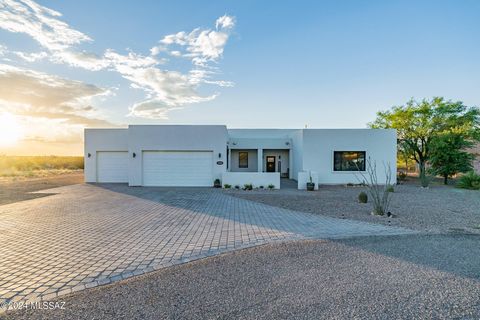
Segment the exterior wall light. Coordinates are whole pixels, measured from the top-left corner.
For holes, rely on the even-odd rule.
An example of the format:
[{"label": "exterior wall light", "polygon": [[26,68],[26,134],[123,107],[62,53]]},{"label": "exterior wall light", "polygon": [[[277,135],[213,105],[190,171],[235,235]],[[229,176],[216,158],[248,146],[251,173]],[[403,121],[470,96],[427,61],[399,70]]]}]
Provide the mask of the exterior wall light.
[{"label": "exterior wall light", "polygon": [[218,155],[218,158],[221,158],[222,156],[222,154],[220,152]]},{"label": "exterior wall light", "polygon": [[133,157],[134,159],[136,157],[136,153],[134,151],[132,155]]},{"label": "exterior wall light", "polygon": [[87,157],[90,158],[91,156],[90,152],[89,154],[88,152]]}]

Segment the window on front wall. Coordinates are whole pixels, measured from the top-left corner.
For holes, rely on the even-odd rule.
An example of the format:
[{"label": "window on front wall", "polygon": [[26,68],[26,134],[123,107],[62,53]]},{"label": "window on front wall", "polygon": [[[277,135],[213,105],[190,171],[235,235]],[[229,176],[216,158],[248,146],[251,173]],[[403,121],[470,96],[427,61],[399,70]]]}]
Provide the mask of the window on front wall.
[{"label": "window on front wall", "polygon": [[365,171],[365,167],[366,151],[334,151],[334,171]]},{"label": "window on front wall", "polygon": [[239,163],[238,167],[241,168],[248,168],[248,152],[239,152]]}]

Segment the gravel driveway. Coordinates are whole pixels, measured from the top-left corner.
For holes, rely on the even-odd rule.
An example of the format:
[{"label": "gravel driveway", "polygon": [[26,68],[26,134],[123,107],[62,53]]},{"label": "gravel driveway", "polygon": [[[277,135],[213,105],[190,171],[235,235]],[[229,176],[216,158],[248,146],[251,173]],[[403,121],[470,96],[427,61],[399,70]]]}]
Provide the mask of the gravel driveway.
[{"label": "gravel driveway", "polygon": [[335,217],[345,217],[345,218],[389,225],[400,226],[425,232],[441,233],[450,232],[464,232],[480,234],[480,191],[459,189],[451,186],[435,186],[425,189],[415,185],[408,184],[395,186],[395,191],[392,195],[391,211],[398,217],[392,219],[370,215],[372,208],[371,204],[358,204],[358,194],[366,189],[362,187],[328,186],[321,186],[319,191],[309,192],[288,188],[272,191],[265,190],[259,191],[230,190],[226,191],[230,195],[287,209]]},{"label": "gravel driveway", "polygon": [[7,315],[7,319],[248,319],[449,319],[478,319],[480,315],[480,257],[479,235],[409,235],[408,236],[366,237],[326,241],[301,241],[270,245],[242,250],[173,267],[111,285],[88,290],[64,297],[65,310],[27,311]]}]

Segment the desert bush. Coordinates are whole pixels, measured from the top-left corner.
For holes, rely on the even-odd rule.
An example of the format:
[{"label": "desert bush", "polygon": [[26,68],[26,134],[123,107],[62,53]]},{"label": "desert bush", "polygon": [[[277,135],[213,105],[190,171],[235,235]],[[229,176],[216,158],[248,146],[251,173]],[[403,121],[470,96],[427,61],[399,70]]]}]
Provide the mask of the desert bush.
[{"label": "desert bush", "polygon": [[236,189],[240,189],[240,186],[239,185],[235,185],[234,189],[235,188]]},{"label": "desert bush", "polygon": [[359,170],[359,173],[364,182],[366,186],[369,197],[371,200],[373,205],[373,209],[372,214],[377,215],[385,215],[388,211],[390,203],[391,192],[388,190],[391,186],[392,172],[391,167],[388,163],[387,165],[383,164],[385,176],[385,181],[380,182],[378,181],[377,168],[376,162],[368,159],[366,165],[366,172],[364,173]]},{"label": "desert bush", "polygon": [[33,171],[46,170],[80,170],[84,168],[84,161],[83,157],[67,156],[0,156],[0,175],[5,176],[23,174],[30,175]]},{"label": "desert bush", "polygon": [[389,192],[394,192],[394,186],[393,185],[389,185],[389,187],[388,185],[386,191]]},{"label": "desert bush", "polygon": [[404,182],[402,181],[406,181],[407,176],[406,172],[402,171],[401,170],[398,174],[397,178],[399,179],[397,180]]},{"label": "desert bush", "polygon": [[230,189],[232,186],[229,184],[224,184],[224,188],[226,189]]},{"label": "desert bush", "polygon": [[269,189],[273,189],[276,187],[272,184],[269,184],[268,187]]},{"label": "desert bush", "polygon": [[368,195],[364,192],[360,192],[360,194],[358,196],[358,201],[361,203],[367,203],[368,201]]},{"label": "desert bush", "polygon": [[467,189],[476,190],[480,190],[480,175],[479,175],[472,171],[470,171],[459,178],[457,185],[457,187]]},{"label": "desert bush", "polygon": [[253,186],[250,182],[250,184],[244,184],[244,188],[242,189],[247,190],[253,190]]}]

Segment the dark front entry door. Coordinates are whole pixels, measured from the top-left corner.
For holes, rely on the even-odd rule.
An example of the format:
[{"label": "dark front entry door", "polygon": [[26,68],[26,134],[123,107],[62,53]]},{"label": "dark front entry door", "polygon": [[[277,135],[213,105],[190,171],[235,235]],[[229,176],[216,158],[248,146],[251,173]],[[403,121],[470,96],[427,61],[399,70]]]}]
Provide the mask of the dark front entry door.
[{"label": "dark front entry door", "polygon": [[275,169],[275,162],[276,164],[275,158],[277,157],[273,156],[267,156],[266,159],[266,172],[276,172]]}]

